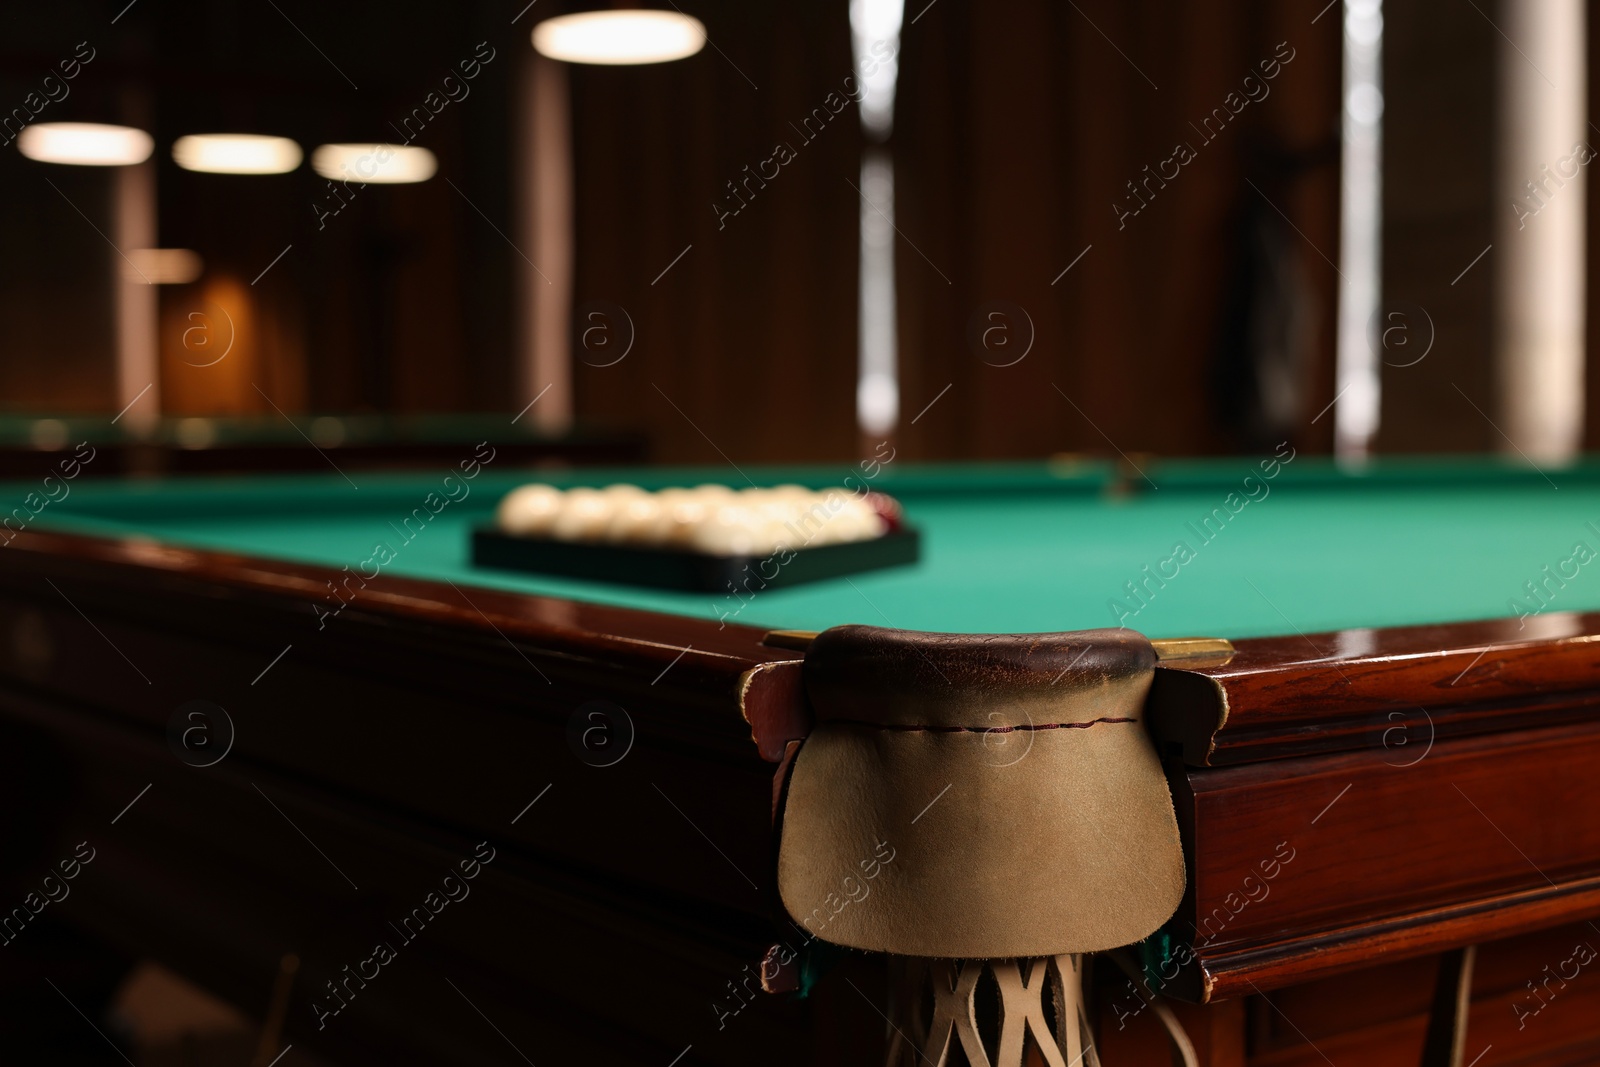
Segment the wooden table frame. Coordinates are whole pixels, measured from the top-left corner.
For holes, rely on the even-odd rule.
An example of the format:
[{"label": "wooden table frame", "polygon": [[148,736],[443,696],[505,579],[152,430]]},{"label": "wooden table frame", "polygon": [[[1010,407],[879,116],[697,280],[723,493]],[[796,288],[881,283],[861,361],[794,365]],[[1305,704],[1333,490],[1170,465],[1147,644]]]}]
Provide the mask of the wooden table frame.
[{"label": "wooden table frame", "polygon": [[[304,1004],[402,900],[376,885],[430,877],[486,839],[500,851],[457,923],[408,952],[462,983],[487,1018],[524,1013],[556,1021],[562,1055],[668,1056],[691,1044],[711,1063],[818,1054],[826,1035],[774,1054],[771,1035],[816,1024],[818,1009],[773,1002],[753,1025],[719,1034],[701,1003],[782,931],[769,877],[771,763],[805,719],[787,684],[804,654],[748,627],[384,575],[322,630],[313,611],[337,571],[144,542],[27,531],[0,555],[0,721],[35,752],[27,760],[77,777],[18,870],[84,836],[105,844],[63,912],[86,931],[165,961],[244,1005],[263,1000],[277,959],[291,941],[307,963],[288,1031],[338,1053],[520,1063],[491,1031],[464,1039],[460,1023],[415,1014],[418,990],[400,981],[364,992],[362,1019],[317,1031]],[[1240,999],[1325,981],[1371,966],[1572,924],[1600,913],[1600,816],[1589,769],[1600,765],[1600,614],[1236,640],[1233,653],[1165,662],[1150,696],[1151,727],[1164,756],[1187,852],[1190,887],[1178,915],[1142,951],[1161,992],[1208,1008],[1179,1008],[1209,1048],[1242,1050]],[[596,780],[563,748],[573,709],[596,698],[628,707],[651,777],[617,780],[603,806],[541,820],[517,812],[548,783],[555,802]],[[196,696],[224,703],[240,724],[235,751],[217,767],[197,771],[171,758],[165,740],[173,709]],[[315,859],[286,869],[283,819],[363,873],[354,892]],[[677,989],[639,997],[627,962],[640,950],[667,964]],[[153,787],[115,826],[108,821],[147,782]],[[482,733],[481,743],[428,735],[451,728]],[[681,858],[701,837],[723,854]],[[1218,1051],[1204,1063],[1243,1062],[1243,1052]],[[606,816],[639,810],[638,826]],[[548,920],[524,930],[529,908]]]}]

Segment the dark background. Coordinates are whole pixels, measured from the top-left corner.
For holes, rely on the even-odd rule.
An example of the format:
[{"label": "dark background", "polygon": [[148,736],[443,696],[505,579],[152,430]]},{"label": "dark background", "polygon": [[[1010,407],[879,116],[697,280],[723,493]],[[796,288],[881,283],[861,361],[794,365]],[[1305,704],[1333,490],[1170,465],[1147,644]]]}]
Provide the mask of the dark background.
[{"label": "dark background", "polygon": [[[1337,273],[1341,12],[1321,0],[1181,2],[913,0],[906,10],[894,133],[901,422],[896,441],[913,458],[1030,457],[1062,452],[1227,453],[1291,438],[1300,449],[1330,450]],[[0,101],[16,103],[83,40],[98,54],[41,120],[127,121],[151,130],[158,145],[161,246],[196,248],[208,266],[200,282],[162,289],[163,400],[167,414],[265,414],[255,382],[289,412],[514,411],[520,255],[512,246],[518,93],[533,23],[563,9],[546,0],[512,25],[521,3],[347,3],[118,0],[8,9],[0,17]],[[850,108],[809,144],[791,131],[852,69],[846,2],[772,4],[709,0],[682,5],[706,24],[712,44],[688,61],[634,68],[569,67],[576,198],[574,304],[605,300],[627,309],[638,335],[629,357],[611,368],[575,364],[575,412],[581,424],[646,432],[657,460],[750,462],[848,457],[862,448],[855,421],[858,192],[863,133]],[[1465,412],[1452,382],[1479,397],[1491,391],[1491,261],[1452,287],[1449,280],[1491,239],[1495,6],[1420,0],[1388,7],[1385,49],[1385,297],[1428,307],[1439,334],[1432,358],[1415,367],[1385,370],[1381,451],[1491,450],[1501,443],[1491,426]],[[40,165],[0,148],[0,409],[21,414],[115,413],[108,230],[112,179],[104,169]],[[379,139],[484,40],[496,51],[464,101],[449,105],[416,141],[439,156],[439,175],[417,186],[368,186],[319,232],[314,205],[327,191],[308,163],[290,175],[245,178],[186,173],[170,161],[170,143],[184,133],[224,129],[281,133],[303,144]],[[226,286],[247,288],[251,319],[232,365],[203,379],[179,357],[188,315]],[[1294,52],[1267,96],[1207,143],[1192,128],[1284,41]],[[996,300],[1024,310],[1035,335],[1027,358],[1008,368],[985,363],[972,327]],[[714,202],[782,139],[799,153],[747,208],[719,229]],[[1114,203],[1183,139],[1198,155],[1120,230]],[[1264,397],[1264,359],[1278,360],[1278,399]],[[294,246],[257,286],[247,283],[287,245]],[[1261,323],[1278,331],[1265,353]]]}]

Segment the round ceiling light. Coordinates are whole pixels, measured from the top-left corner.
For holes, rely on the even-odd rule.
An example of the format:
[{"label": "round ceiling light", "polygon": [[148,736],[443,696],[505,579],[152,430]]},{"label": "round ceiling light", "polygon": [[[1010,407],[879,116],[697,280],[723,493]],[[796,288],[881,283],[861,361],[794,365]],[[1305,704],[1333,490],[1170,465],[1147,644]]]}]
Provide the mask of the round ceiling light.
[{"label": "round ceiling light", "polygon": [[78,165],[115,166],[138,164],[149,158],[155,147],[151,136],[142,130],[124,126],[93,123],[58,122],[54,123],[36,123],[23,129],[17,137],[18,150],[28,158],[43,162]]},{"label": "round ceiling light", "polygon": [[437,169],[437,160],[432,152],[421,147],[366,143],[347,143],[321,145],[312,153],[312,168],[320,176],[334,180],[367,184],[398,184],[423,182],[432,177]]},{"label": "round ceiling light", "polygon": [[681,59],[694,55],[704,47],[707,39],[704,25],[698,20],[682,13],[639,9],[620,9],[577,13],[551,18],[536,25],[532,32],[532,44],[537,51],[550,58],[567,62],[610,65],[648,64]]},{"label": "round ceiling light", "polygon": [[180,137],[173,145],[172,154],[176,163],[185,170],[208,173],[261,175],[287,173],[298,167],[303,157],[302,149],[295,141],[283,137],[247,134],[199,134]]}]

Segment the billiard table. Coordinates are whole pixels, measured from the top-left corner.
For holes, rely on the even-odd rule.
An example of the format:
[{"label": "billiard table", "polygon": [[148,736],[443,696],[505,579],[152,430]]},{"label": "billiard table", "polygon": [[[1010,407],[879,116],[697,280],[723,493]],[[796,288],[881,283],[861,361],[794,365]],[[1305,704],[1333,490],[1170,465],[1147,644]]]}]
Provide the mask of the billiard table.
[{"label": "billiard table", "polygon": [[[527,473],[500,469],[488,445],[434,471],[118,481],[66,478],[4,486],[13,518],[0,529],[0,758],[12,827],[0,887],[24,912],[0,936],[15,962],[53,925],[125,959],[153,958],[258,1016],[287,1019],[272,1040],[337,1062],[739,1064],[881,1064],[903,959],[837,945],[806,916],[787,913],[777,874],[791,785],[818,724],[818,649],[827,644],[832,689],[867,710],[903,701],[920,662],[979,706],[1074,648],[1144,665],[1135,708],[1115,721],[1147,738],[1181,846],[1175,913],[1127,947],[1088,957],[1087,1006],[1105,1065],[1167,1063],[1177,1027],[1197,1064],[1444,1063],[1566,1064],[1600,1057],[1600,979],[1590,976],[1600,912],[1600,720],[1600,572],[1588,574],[1600,537],[1600,465],[1539,471],[1483,459],[1386,460],[1350,470],[1291,450],[1245,459],[914,466],[885,452],[864,463],[802,469],[606,469],[551,473],[556,485],[801,484],[892,493],[924,540],[919,564],[790,588],[683,593],[472,567],[469,533]],[[1019,822],[1005,877],[984,891],[1040,899],[1027,864],[1072,831],[1072,812],[1009,811],[991,818],[928,780],[924,812],[962,811],[968,833],[932,847],[999,856]],[[994,768],[1041,766],[1029,746],[1096,730],[964,726]],[[881,893],[930,851],[907,825],[861,864]],[[900,675],[819,631],[912,643]],[[1062,671],[1083,694],[1114,675],[1088,676],[1071,661]],[[1144,857],[1113,840],[1106,856],[1131,869]],[[59,902],[49,886],[88,848]],[[364,568],[378,542],[392,549],[376,572]]]},{"label": "billiard table", "polygon": [[639,435],[581,426],[557,435],[540,432],[530,419],[463,413],[388,415],[352,413],[290,416],[279,412],[260,416],[167,416],[146,427],[122,416],[58,418],[0,414],[0,478],[28,480],[44,477],[55,463],[82,443],[92,447],[97,458],[84,469],[89,476],[205,474],[381,469],[402,469],[450,463],[487,435],[495,439],[501,464],[530,466],[639,463],[647,458],[646,441]]}]

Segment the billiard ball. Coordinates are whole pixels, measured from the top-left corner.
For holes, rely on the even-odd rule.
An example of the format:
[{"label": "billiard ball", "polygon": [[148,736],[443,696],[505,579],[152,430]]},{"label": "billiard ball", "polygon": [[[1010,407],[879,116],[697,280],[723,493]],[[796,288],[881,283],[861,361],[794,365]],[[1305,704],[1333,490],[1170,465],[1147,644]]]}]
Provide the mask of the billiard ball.
[{"label": "billiard ball", "polygon": [[601,488],[580,487],[562,491],[548,485],[532,484],[515,489],[499,503],[495,524],[507,534],[573,541],[666,547],[723,556],[767,556],[783,550],[872,539],[899,527],[899,505],[879,493],[856,494],[839,490],[813,491],[794,484],[736,489],[710,483],[689,488],[668,488],[652,493],[634,485],[619,484]]},{"label": "billiard ball", "polygon": [[541,484],[528,484],[515,489],[500,502],[496,512],[496,526],[507,533],[526,536],[535,536],[547,533],[562,503],[562,492],[550,486]]},{"label": "billiard ball", "polygon": [[565,492],[560,508],[549,528],[550,536],[562,540],[585,541],[599,539],[608,526],[614,510],[612,500],[601,491],[590,488],[576,488]]}]

